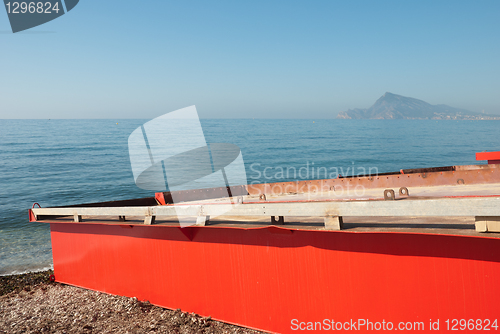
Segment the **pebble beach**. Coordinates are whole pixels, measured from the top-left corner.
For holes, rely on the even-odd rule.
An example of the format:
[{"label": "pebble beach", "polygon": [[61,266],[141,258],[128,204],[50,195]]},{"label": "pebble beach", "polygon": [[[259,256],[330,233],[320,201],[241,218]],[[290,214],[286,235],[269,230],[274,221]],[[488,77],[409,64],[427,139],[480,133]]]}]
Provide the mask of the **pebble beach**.
[{"label": "pebble beach", "polygon": [[193,313],[187,313],[180,310],[170,310],[155,306],[146,301],[140,301],[135,298],[131,298],[111,295],[53,282],[48,278],[54,273],[50,271],[6,276],[0,276],[0,333],[179,333],[249,333],[256,334],[261,332],[216,321],[208,317],[202,317]]}]

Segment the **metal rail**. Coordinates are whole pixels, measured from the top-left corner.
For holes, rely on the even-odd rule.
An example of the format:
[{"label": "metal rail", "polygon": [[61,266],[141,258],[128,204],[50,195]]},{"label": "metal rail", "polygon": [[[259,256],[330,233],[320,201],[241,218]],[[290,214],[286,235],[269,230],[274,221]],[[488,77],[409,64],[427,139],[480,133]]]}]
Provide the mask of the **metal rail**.
[{"label": "metal rail", "polygon": [[[480,197],[478,198],[450,198],[428,199],[407,199],[388,201],[335,201],[313,202],[288,202],[284,203],[276,202],[220,204],[189,203],[161,206],[133,207],[78,207],[56,208],[35,208],[31,209],[37,220],[57,216],[72,216],[75,222],[82,222],[82,216],[119,216],[122,220],[126,216],[137,216],[144,217],[144,224],[153,224],[156,217],[195,216],[198,226],[204,226],[210,217],[225,216],[264,216],[271,217],[274,224],[283,223],[286,216],[317,217],[323,217],[326,229],[338,230],[342,229],[342,216],[394,217],[447,217],[470,216],[476,218],[476,232],[500,232],[500,197]],[[274,217],[280,217],[277,221]]]}]

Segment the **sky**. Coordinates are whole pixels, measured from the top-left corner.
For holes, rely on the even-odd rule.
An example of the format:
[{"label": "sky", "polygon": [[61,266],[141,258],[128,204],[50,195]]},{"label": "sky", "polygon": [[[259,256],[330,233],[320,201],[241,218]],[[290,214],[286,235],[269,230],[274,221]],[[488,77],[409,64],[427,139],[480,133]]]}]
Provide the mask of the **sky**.
[{"label": "sky", "polygon": [[500,1],[201,1],[177,1],[82,0],[72,11],[50,22],[13,35],[5,9],[0,9],[0,118],[153,118],[174,110],[196,104],[200,118],[335,118],[338,112],[353,108],[367,108],[386,92],[417,98],[433,104],[444,104],[473,111],[500,114]]}]

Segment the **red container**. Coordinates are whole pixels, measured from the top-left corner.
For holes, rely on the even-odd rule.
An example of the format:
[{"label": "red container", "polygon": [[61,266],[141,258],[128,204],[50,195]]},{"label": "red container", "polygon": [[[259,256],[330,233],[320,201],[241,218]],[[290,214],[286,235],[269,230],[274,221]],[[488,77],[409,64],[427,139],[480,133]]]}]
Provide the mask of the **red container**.
[{"label": "red container", "polygon": [[488,325],[491,331],[500,315],[500,242],[499,238],[416,233],[327,231],[323,230],[297,230],[272,226],[248,229],[210,226],[181,228],[170,226],[145,226],[69,223],[51,223],[51,231],[55,276],[58,282],[123,296],[135,297],[171,309],[180,309],[238,325],[272,332],[291,333],[307,329],[325,330],[338,329],[367,331],[389,329],[437,329],[445,331],[460,327],[463,318],[469,327],[473,319],[475,329]]}]

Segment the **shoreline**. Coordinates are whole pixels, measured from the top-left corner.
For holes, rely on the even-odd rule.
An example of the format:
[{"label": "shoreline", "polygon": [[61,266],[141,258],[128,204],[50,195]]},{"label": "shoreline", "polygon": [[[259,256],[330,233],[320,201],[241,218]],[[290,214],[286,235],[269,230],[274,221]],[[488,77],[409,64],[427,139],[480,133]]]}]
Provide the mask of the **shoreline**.
[{"label": "shoreline", "polygon": [[32,270],[30,269],[21,270],[19,271],[15,270],[11,272],[7,273],[4,273],[0,274],[0,277],[11,276],[15,276],[27,274],[34,274],[44,272],[53,271],[53,266],[51,265],[49,266],[48,266]]},{"label": "shoreline", "polygon": [[19,274],[14,274],[4,275],[0,276],[0,297],[1,297],[10,293],[19,293],[24,290],[25,291],[29,291],[33,288],[46,284],[51,284],[49,277],[54,274],[53,269],[43,271],[29,272]]},{"label": "shoreline", "polygon": [[202,317],[196,314],[162,308],[151,304],[146,301],[140,301],[135,298],[116,296],[50,281],[49,277],[54,274],[52,270],[47,271],[5,276],[0,276],[0,333],[37,333],[42,331],[49,333],[142,333],[147,332],[170,333],[264,333],[253,330],[213,320],[209,317]]}]

